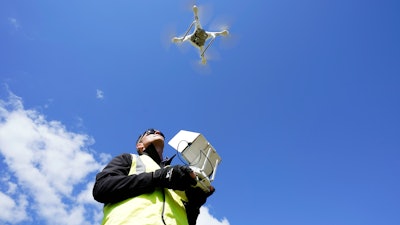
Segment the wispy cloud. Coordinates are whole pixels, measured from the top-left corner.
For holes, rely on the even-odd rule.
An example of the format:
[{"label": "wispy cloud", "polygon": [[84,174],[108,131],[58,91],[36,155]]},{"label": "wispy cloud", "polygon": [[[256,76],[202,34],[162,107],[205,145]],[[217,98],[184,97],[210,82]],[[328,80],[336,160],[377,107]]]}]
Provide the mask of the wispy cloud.
[{"label": "wispy cloud", "polygon": [[9,24],[16,30],[19,30],[21,26],[20,25],[16,18],[10,17],[8,19]]},{"label": "wispy cloud", "polygon": [[[44,115],[35,110],[24,109],[22,99],[10,93],[8,99],[4,100],[0,99],[0,213],[0,224],[32,224],[42,220],[41,224],[78,225],[100,224],[102,216],[102,204],[94,201],[91,193],[95,174],[111,159],[111,155],[96,152],[90,149],[94,141],[89,135],[71,132],[59,121],[47,121]],[[210,214],[208,208],[202,206],[197,225],[230,225],[226,219],[219,221]]]},{"label": "wispy cloud", "polygon": [[27,30],[25,26],[24,28],[21,24],[20,20],[14,17],[9,17],[8,16],[7,21],[10,27],[10,31],[9,34],[12,35],[17,35],[17,34],[21,37],[26,39],[27,40],[33,40],[37,39],[38,35],[38,34],[34,32],[30,29]]},{"label": "wispy cloud", "polygon": [[104,98],[104,94],[102,90],[98,89],[96,91],[96,98],[99,99],[103,99]]}]

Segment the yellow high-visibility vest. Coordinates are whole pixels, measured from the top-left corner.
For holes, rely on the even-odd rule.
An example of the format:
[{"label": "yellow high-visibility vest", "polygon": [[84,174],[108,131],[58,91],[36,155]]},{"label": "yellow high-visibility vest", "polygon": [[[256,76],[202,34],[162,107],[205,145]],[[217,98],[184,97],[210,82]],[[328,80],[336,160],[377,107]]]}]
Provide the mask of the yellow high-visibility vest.
[{"label": "yellow high-visibility vest", "polygon": [[[140,195],[120,202],[111,204],[112,203],[105,204],[103,211],[104,213],[104,217],[102,221],[102,225],[126,225],[130,224],[139,225],[188,225],[188,222],[185,208],[182,202],[182,198],[173,190],[162,188],[156,188],[154,192]],[[153,172],[161,167],[147,155],[139,155],[132,154],[132,163],[129,175],[138,174],[145,172]]]}]

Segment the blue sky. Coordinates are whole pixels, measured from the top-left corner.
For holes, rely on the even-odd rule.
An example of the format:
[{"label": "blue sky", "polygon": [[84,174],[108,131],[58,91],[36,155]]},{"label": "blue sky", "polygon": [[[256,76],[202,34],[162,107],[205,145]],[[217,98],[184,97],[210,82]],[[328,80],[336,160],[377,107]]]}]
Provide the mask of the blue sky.
[{"label": "blue sky", "polygon": [[[400,116],[400,2],[392,0],[346,1],[195,1],[199,6],[204,6],[203,27],[210,30],[219,22],[228,23],[231,37],[217,39],[210,50],[208,67],[198,67],[198,52],[192,47],[167,44],[171,34],[183,35],[193,18],[190,6],[194,1],[93,1],[8,0],[0,2],[0,161],[0,211],[0,224],[97,224],[101,215],[101,205],[92,201],[90,193],[95,174],[112,157],[124,152],[135,152],[134,142],[142,131],[150,127],[161,129],[169,139],[181,129],[202,133],[221,155],[222,161],[213,183],[217,191],[208,201],[202,211],[200,224],[349,225],[400,224]],[[176,152],[166,145],[165,156],[171,156]]]}]

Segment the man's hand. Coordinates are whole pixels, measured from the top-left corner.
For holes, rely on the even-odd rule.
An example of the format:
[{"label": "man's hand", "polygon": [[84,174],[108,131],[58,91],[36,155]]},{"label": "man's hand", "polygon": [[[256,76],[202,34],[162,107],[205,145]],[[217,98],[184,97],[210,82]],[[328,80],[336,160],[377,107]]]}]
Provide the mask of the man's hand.
[{"label": "man's hand", "polygon": [[153,172],[153,179],[156,185],[156,186],[176,190],[183,190],[181,191],[188,189],[191,185],[195,185],[197,182],[193,177],[193,171],[187,166],[177,165],[175,166],[169,167],[165,167],[161,169],[159,169]]}]

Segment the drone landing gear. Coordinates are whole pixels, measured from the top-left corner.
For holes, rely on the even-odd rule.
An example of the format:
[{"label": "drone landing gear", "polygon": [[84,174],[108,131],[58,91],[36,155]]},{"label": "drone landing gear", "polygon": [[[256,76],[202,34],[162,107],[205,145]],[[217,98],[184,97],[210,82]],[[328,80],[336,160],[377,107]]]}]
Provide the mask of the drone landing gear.
[{"label": "drone landing gear", "polygon": [[204,56],[205,52],[211,45],[215,40],[216,37],[219,36],[226,36],[230,33],[226,30],[224,30],[220,32],[207,32],[207,36],[209,37],[211,36],[212,38],[204,50],[203,52],[202,50],[201,56]]}]

